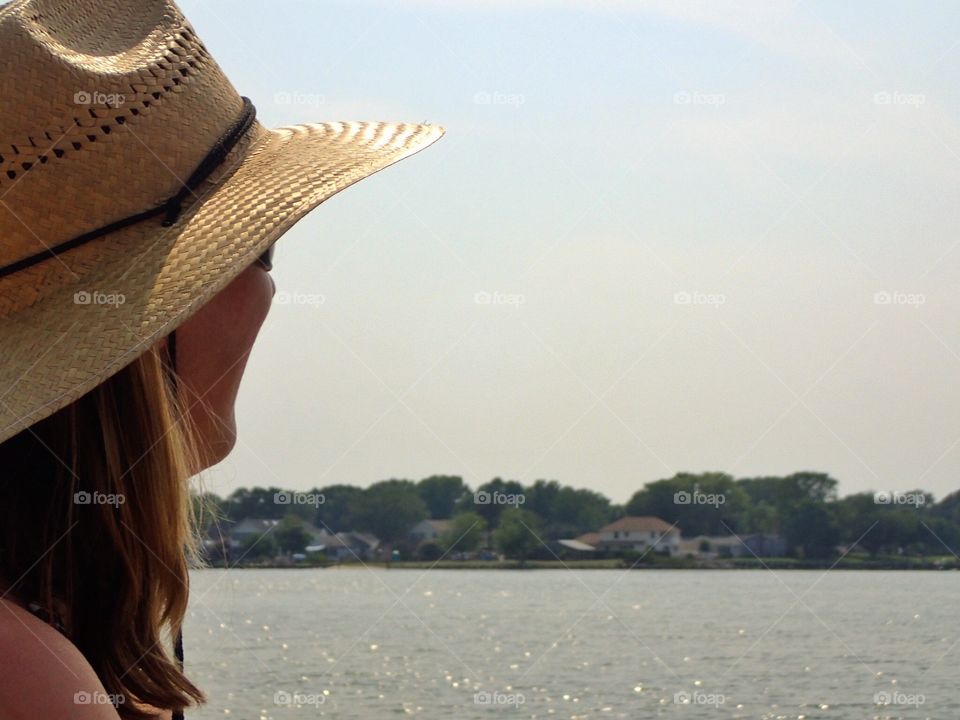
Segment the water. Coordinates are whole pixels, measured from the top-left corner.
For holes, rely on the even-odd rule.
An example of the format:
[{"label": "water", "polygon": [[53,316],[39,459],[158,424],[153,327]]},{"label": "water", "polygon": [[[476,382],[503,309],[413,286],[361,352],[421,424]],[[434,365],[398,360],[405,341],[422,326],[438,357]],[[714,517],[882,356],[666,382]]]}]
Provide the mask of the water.
[{"label": "water", "polygon": [[204,570],[193,573],[191,608],[185,630],[188,671],[208,694],[209,705],[186,715],[189,719],[358,718],[366,719],[409,717],[479,720],[501,715],[519,718],[825,718],[849,720],[871,718],[960,718],[958,690],[960,572],[729,571],[427,571],[354,568],[319,570]]}]

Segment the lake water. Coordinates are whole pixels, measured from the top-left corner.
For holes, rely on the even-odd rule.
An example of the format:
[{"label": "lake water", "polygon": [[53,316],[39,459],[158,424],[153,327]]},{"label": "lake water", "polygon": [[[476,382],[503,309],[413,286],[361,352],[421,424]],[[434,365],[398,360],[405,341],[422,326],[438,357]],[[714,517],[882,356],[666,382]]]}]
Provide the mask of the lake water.
[{"label": "lake water", "polygon": [[958,679],[960,572],[725,571],[495,571],[344,569],[322,570],[201,570],[192,574],[191,607],[185,629],[188,671],[210,697],[207,707],[187,714],[188,719],[355,718],[367,719],[409,717],[478,720],[500,716],[523,718],[827,718],[849,720],[871,718],[960,718]]}]

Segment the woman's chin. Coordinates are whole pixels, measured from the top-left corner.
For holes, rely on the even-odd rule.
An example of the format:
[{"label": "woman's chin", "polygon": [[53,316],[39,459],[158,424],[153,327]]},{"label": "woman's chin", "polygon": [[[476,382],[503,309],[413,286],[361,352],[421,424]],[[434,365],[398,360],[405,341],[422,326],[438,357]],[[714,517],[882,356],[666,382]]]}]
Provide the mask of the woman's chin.
[{"label": "woman's chin", "polygon": [[217,465],[228,457],[236,446],[237,440],[236,426],[231,423],[228,428],[221,428],[212,439],[208,437],[199,450],[199,465],[198,472]]}]

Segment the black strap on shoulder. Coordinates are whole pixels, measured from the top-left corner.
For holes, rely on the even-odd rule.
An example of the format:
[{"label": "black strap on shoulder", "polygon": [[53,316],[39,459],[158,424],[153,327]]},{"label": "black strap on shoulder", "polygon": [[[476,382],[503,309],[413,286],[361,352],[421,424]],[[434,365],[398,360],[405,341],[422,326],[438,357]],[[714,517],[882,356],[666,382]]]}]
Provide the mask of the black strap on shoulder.
[{"label": "black strap on shoulder", "polygon": [[[169,362],[167,368],[169,377],[172,385],[176,388],[177,382],[176,370],[177,360],[176,331],[167,336],[167,351]],[[180,628],[175,639],[174,650],[175,658],[182,673],[184,667],[184,657],[182,628]],[[182,709],[177,709],[172,712],[172,720],[184,720],[184,714]]]},{"label": "black strap on shoulder", "polygon": [[[182,671],[184,667],[184,658],[183,647],[182,630],[179,630],[177,636],[174,650],[176,659],[181,670]],[[178,709],[173,711],[172,716],[172,720],[184,720],[184,715],[183,711]]]}]

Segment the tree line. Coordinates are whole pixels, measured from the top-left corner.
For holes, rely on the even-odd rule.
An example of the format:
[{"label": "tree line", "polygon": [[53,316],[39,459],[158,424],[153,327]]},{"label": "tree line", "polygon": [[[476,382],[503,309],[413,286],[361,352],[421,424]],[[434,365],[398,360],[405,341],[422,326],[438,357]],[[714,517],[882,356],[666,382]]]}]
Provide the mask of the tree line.
[{"label": "tree line", "polygon": [[684,537],[765,534],[782,536],[792,556],[817,558],[831,557],[841,545],[871,554],[950,555],[960,548],[960,491],[938,501],[926,491],[866,492],[838,497],[838,481],[825,473],[809,472],[737,479],[723,472],[685,473],[647,483],[621,506],[596,491],[564,485],[555,480],[539,480],[530,484],[496,478],[473,489],[459,476],[435,475],[420,480],[388,479],[363,488],[340,483],[299,493],[274,487],[239,488],[224,499],[208,493],[197,499],[216,519],[237,522],[246,518],[287,520],[280,529],[294,545],[299,540],[297,520],[331,532],[356,531],[371,533],[387,544],[403,544],[412,528],[424,518],[452,520],[450,527],[436,545],[440,551],[495,547],[515,558],[535,555],[540,546],[560,538],[572,538],[596,530],[622,516],[653,515],[678,526]]}]

